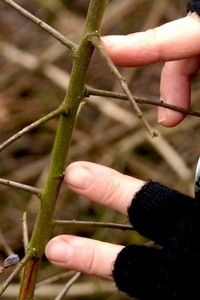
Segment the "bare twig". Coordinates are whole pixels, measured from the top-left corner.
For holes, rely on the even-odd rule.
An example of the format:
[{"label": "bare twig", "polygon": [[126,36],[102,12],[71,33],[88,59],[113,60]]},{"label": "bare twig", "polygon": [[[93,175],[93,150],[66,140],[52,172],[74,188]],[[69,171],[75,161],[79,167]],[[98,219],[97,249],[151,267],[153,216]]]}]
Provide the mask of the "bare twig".
[{"label": "bare twig", "polygon": [[38,127],[42,124],[46,123],[48,121],[58,115],[62,112],[62,108],[60,107],[53,111],[41,118],[29,125],[25,127],[21,130],[19,131],[14,135],[8,139],[0,145],[0,151],[1,151],[7,147],[9,145],[18,139],[25,134]]},{"label": "bare twig", "polygon": [[53,224],[61,226],[62,225],[67,225],[82,226],[80,227],[86,226],[91,228],[95,228],[99,227],[104,228],[109,228],[123,230],[133,230],[133,228],[131,225],[121,224],[114,223],[100,222],[87,221],[71,220],[54,220]]},{"label": "bare twig", "polygon": [[40,197],[40,193],[41,193],[40,189],[34,188],[34,187],[23,184],[13,181],[1,178],[0,179],[0,184],[5,185],[12,187],[28,192],[32,194],[34,194],[39,197]]},{"label": "bare twig", "polygon": [[22,224],[23,238],[24,252],[26,253],[28,246],[29,241],[28,237],[28,233],[27,218],[27,214],[28,213],[24,212],[22,218]]},{"label": "bare twig", "polygon": [[[190,115],[198,117],[200,117],[200,112],[182,108],[177,106],[168,104],[163,102],[164,101],[149,99],[145,97],[132,95],[132,96],[135,100],[137,103],[150,105],[162,107],[179,112],[180,112],[186,115]],[[87,97],[92,96],[96,96],[107,97],[115,99],[128,100],[128,98],[126,94],[119,93],[110,91],[92,88],[87,86],[85,96]]]},{"label": "bare twig", "polygon": [[25,9],[23,8],[12,0],[0,0],[1,1],[18,11],[21,14],[34,23],[43,29],[50,34],[69,49],[73,51],[76,47],[76,46],[73,42],[69,40],[65,37],[59,32],[40,19],[29,12]]},{"label": "bare twig", "polygon": [[65,299],[65,297],[67,293],[76,280],[80,277],[81,273],[79,272],[77,272],[66,284],[59,294],[55,299],[56,300],[61,300]]},{"label": "bare twig", "polygon": [[[66,84],[69,80],[68,74],[56,66],[44,62],[33,55],[15,47],[12,45],[1,41],[0,46],[1,52],[6,58],[15,63],[19,64],[29,70],[34,71],[40,68],[45,76],[62,89],[66,89]],[[167,104],[162,101],[148,98],[140,96],[132,95],[136,102],[140,104],[144,104],[162,107],[182,113],[185,115],[190,115],[200,117],[200,112],[182,108],[174,105]],[[110,91],[97,89],[86,85],[85,97],[95,96],[99,96],[107,98],[119,99],[127,101],[129,100],[126,94]],[[1,145],[0,150],[1,152]]]},{"label": "bare twig", "polygon": [[122,76],[102,46],[101,42],[99,37],[95,36],[94,35],[91,39],[92,44],[98,49],[101,55],[105,60],[111,71],[116,77],[119,81],[123,90],[127,96],[135,111],[137,116],[143,123],[148,132],[150,133],[151,137],[153,137],[157,136],[157,134],[155,130],[153,129],[144,116],[143,112],[141,110],[137,104],[129,89],[125,79]]},{"label": "bare twig", "polygon": [[19,263],[15,269],[10,275],[3,283],[0,287],[0,296],[2,295],[11,282],[14,278],[21,270],[24,266],[34,254],[34,251],[30,251]]}]

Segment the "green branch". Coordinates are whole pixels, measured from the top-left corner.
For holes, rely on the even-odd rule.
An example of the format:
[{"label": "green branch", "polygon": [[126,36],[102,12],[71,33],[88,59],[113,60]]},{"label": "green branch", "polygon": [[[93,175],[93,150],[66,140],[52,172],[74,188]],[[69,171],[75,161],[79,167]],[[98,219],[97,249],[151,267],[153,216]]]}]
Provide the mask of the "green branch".
[{"label": "green branch", "polygon": [[35,250],[36,254],[26,265],[24,269],[21,287],[20,289],[19,300],[28,300],[33,299],[35,285],[40,264],[44,251],[47,242],[51,236],[53,227],[52,221],[55,207],[62,180],[71,141],[72,134],[75,124],[78,109],[81,102],[84,97],[85,91],[85,82],[87,70],[93,53],[94,48],[88,39],[88,36],[99,33],[99,30],[103,14],[107,1],[105,0],[91,0],[87,15],[84,33],[79,45],[74,52],[74,57],[70,80],[66,96],[61,107],[67,113],[62,113],[60,116],[54,144],[47,179],[41,195],[41,201],[36,220],[33,232],[28,248],[27,252],[31,251],[31,248]]}]

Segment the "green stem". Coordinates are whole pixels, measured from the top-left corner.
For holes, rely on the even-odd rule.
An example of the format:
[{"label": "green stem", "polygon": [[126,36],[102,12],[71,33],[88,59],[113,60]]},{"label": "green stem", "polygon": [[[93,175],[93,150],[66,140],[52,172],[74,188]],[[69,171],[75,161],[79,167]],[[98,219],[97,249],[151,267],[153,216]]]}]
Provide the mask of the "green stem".
[{"label": "green stem", "polygon": [[20,291],[18,299],[21,300],[29,300],[34,298],[34,290],[42,255],[43,255],[45,246],[50,237],[51,237],[53,225],[53,215],[60,187],[62,181],[68,153],[71,141],[72,134],[79,105],[84,96],[85,90],[85,83],[86,75],[89,64],[94,48],[88,39],[89,36],[98,34],[104,10],[108,0],[91,0],[86,21],[84,33],[79,45],[74,54],[74,58],[70,81],[67,93],[63,103],[63,109],[67,112],[61,114],[60,117],[53,149],[51,162],[46,183],[41,196],[41,203],[38,212],[33,232],[30,243],[28,247],[28,252],[34,249],[36,255],[29,260],[24,269]]}]

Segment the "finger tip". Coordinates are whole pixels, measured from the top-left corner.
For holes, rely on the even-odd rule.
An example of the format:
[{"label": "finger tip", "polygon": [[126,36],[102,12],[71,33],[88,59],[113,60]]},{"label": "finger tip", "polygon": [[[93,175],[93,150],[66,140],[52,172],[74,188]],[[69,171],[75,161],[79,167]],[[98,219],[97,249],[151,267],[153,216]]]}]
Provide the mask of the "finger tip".
[{"label": "finger tip", "polygon": [[59,236],[55,237],[48,242],[45,249],[45,254],[48,259],[52,262],[56,264],[57,263],[66,263],[68,259],[68,258],[72,253],[72,248],[71,248],[69,243],[68,242],[66,238],[65,240],[62,236]]},{"label": "finger tip", "polygon": [[176,112],[171,113],[171,111],[169,115],[168,115],[166,111],[165,116],[164,118],[163,115],[164,114],[158,115],[158,121],[159,125],[161,125],[165,127],[170,128],[176,126],[182,122],[185,117],[183,114],[179,113],[174,113]]},{"label": "finger tip", "polygon": [[71,164],[66,168],[64,180],[67,185],[72,189],[76,189],[85,190],[89,185],[91,181],[92,176],[91,165],[83,162],[75,162]]},{"label": "finger tip", "polygon": [[[179,124],[185,117],[185,116],[183,113],[167,109],[163,107],[159,107],[158,109],[157,116],[157,120],[158,124],[159,124],[165,127],[173,127]],[[167,101],[165,100],[160,100],[164,103],[167,103]]]}]

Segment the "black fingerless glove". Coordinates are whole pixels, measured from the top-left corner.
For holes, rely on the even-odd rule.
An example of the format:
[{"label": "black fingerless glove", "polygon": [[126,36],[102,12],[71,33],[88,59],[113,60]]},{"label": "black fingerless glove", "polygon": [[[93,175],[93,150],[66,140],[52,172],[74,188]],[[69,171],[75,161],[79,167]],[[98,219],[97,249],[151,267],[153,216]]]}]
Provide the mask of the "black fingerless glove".
[{"label": "black fingerless glove", "polygon": [[143,246],[130,245],[124,248],[119,254],[114,264],[113,275],[115,281],[118,288],[131,296],[141,300],[157,299],[161,300],[180,299],[200,299],[200,203],[196,200],[160,184],[160,183],[149,181],[136,195],[133,200],[131,205],[128,209],[129,220],[133,226],[139,233],[156,242],[160,247],[155,248]]},{"label": "black fingerless glove", "polygon": [[187,4],[187,12],[195,12],[200,15],[200,0],[189,0]]}]

